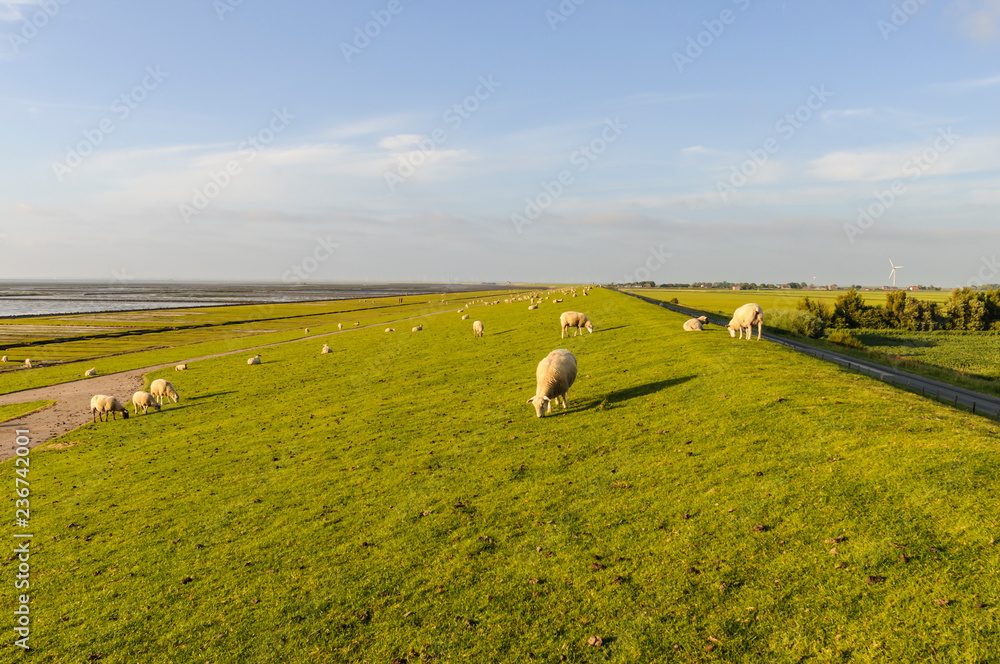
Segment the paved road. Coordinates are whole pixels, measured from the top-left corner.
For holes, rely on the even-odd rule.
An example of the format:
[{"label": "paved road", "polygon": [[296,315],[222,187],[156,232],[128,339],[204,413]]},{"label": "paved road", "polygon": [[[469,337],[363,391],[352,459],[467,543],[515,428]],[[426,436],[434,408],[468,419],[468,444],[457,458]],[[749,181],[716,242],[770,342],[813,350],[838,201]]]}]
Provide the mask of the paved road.
[{"label": "paved road", "polygon": [[[982,393],[955,386],[894,368],[855,358],[838,353],[816,348],[808,344],[780,336],[764,332],[761,340],[766,340],[870,376],[937,400],[955,405],[962,405],[978,413],[1000,419],[1000,398]],[[623,293],[676,312],[694,317],[706,315],[710,322],[724,327],[729,321],[704,312],[669,303],[632,293]]]}]

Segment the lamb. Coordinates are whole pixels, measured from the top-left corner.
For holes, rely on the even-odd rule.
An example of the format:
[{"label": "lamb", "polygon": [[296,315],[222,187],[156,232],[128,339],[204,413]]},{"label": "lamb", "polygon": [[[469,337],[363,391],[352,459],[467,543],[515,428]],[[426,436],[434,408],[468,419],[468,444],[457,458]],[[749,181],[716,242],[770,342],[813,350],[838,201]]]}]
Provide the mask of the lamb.
[{"label": "lamb", "polygon": [[475,337],[480,338],[483,336],[484,330],[484,326],[482,322],[477,320],[473,324],[473,330]]},{"label": "lamb", "polygon": [[134,414],[138,414],[138,409],[141,407],[145,416],[149,407],[153,407],[156,411],[161,411],[161,406],[153,395],[144,391],[136,391],[132,398],[132,403],[134,407]]},{"label": "lamb", "polygon": [[115,397],[104,395],[96,395],[92,397],[90,407],[94,423],[98,420],[107,421],[106,417],[110,412],[115,420],[117,419],[116,412],[123,412],[123,418],[127,420],[129,416],[127,408],[120,403]]},{"label": "lamb", "polygon": [[567,335],[570,327],[576,327],[575,336],[581,332],[581,328],[585,328],[591,333],[593,333],[593,325],[586,315],[578,312],[568,311],[560,315],[560,324],[562,329],[561,338]]},{"label": "lamb", "polygon": [[528,400],[535,407],[536,417],[541,418],[544,413],[552,414],[551,402],[554,398],[558,402],[561,397],[564,409],[568,407],[568,390],[575,380],[577,372],[577,362],[575,357],[569,350],[557,349],[541,360],[536,369],[536,395]]},{"label": "lamb", "polygon": [[466,320],[470,318],[470,315],[466,314],[461,317],[461,320]]},{"label": "lamb", "polygon": [[331,349],[328,344],[324,344],[320,352],[322,354],[327,354],[331,353]]},{"label": "lamb", "polygon": [[91,368],[87,370],[83,374],[85,378],[86,377],[96,376],[96,368]]},{"label": "lamb", "polygon": [[683,328],[686,331],[703,331],[703,324],[707,324],[707,316],[701,316],[699,317],[690,319],[684,323]]},{"label": "lamb", "polygon": [[261,364],[261,356],[258,354],[253,357],[248,359],[247,361],[247,365],[257,365]]},{"label": "lamb", "polygon": [[164,397],[168,397],[176,404],[180,397],[173,387],[171,383],[163,379],[153,380],[150,386],[150,393],[157,398],[158,402],[162,405],[164,401]]},{"label": "lamb", "polygon": [[32,365],[31,360],[26,358],[24,362],[24,366],[27,368],[32,368]]},{"label": "lamb", "polygon": [[413,332],[418,332],[423,330],[422,325],[419,325],[414,327],[410,330]]},{"label": "lamb", "polygon": [[187,365],[185,362],[184,364],[180,364],[175,366],[175,371],[182,371],[187,369]]},{"label": "lamb", "polygon": [[727,327],[732,338],[736,338],[738,329],[740,334],[740,339],[743,339],[743,331],[746,330],[747,340],[751,339],[752,328],[755,324],[757,327],[757,340],[760,340],[763,321],[763,311],[759,304],[753,303],[748,303],[738,308],[734,313],[734,315]]}]

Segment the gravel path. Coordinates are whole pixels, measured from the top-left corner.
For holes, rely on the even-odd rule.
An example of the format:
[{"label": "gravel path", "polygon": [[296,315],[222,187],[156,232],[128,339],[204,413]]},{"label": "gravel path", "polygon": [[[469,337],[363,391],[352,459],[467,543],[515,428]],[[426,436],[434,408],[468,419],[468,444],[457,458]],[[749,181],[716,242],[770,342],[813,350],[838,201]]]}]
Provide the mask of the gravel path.
[{"label": "gravel path", "polygon": [[89,409],[91,397],[96,394],[124,395],[128,398],[143,387],[143,377],[146,373],[183,363],[189,363],[218,357],[244,353],[314,338],[318,338],[375,327],[390,326],[395,323],[452,312],[457,309],[451,308],[443,311],[396,319],[365,326],[353,327],[344,330],[306,336],[296,339],[246,348],[126,371],[0,395],[0,405],[6,405],[45,400],[57,401],[52,406],[0,423],[0,462],[15,456],[15,429],[28,430],[29,447],[40,445],[92,421],[92,415]]}]

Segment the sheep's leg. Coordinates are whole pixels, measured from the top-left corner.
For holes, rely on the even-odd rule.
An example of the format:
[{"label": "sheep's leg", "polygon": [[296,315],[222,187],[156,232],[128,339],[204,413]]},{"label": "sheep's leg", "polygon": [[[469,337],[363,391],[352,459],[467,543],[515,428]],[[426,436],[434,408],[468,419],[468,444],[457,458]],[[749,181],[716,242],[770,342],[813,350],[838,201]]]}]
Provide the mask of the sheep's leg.
[{"label": "sheep's leg", "polygon": [[757,327],[758,327],[758,333],[757,340],[759,341],[761,337],[762,327],[762,323],[759,323]]}]

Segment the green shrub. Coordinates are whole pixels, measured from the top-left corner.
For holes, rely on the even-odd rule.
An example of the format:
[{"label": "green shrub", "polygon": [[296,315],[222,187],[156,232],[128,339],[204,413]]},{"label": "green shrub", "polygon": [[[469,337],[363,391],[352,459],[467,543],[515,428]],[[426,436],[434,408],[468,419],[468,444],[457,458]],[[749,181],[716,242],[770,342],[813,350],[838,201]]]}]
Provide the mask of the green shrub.
[{"label": "green shrub", "polygon": [[814,338],[822,337],[827,325],[823,319],[804,310],[776,310],[766,312],[766,326]]},{"label": "green shrub", "polygon": [[840,330],[839,329],[831,332],[827,338],[827,341],[843,346],[862,350],[866,348],[864,344],[856,337],[844,330]]}]

